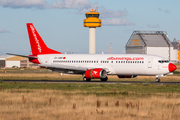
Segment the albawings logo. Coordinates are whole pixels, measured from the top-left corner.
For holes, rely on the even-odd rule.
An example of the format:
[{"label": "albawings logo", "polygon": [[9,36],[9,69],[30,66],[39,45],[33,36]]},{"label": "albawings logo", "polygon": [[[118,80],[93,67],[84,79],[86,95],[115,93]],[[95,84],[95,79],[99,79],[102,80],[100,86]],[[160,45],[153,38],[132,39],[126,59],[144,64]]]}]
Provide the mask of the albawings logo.
[{"label": "albawings logo", "polygon": [[31,25],[30,26],[31,30],[35,39],[35,41],[39,52],[40,54],[42,50],[40,45],[39,41],[35,32],[35,28]]},{"label": "albawings logo", "polygon": [[125,61],[134,60],[144,60],[144,58],[142,57],[110,57],[106,59],[109,60],[127,60]]}]

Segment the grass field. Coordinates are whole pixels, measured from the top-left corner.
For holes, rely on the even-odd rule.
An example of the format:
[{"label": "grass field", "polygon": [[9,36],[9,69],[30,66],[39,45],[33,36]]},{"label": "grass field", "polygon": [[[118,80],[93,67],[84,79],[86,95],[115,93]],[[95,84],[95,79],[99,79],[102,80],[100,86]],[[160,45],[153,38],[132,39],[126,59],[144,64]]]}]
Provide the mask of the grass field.
[{"label": "grass field", "polygon": [[[58,73],[52,73],[48,71],[40,71],[43,69],[39,69],[37,73],[28,72],[32,70],[27,70],[26,72],[22,72],[19,73],[13,69],[5,70],[0,71],[0,119],[3,120],[50,120],[48,119],[57,120],[117,120],[121,119],[126,120],[138,120],[142,119],[149,120],[155,119],[156,120],[176,120],[180,119],[180,85],[150,85],[149,82],[155,80],[155,76],[138,76],[137,78],[127,79],[120,79],[116,76],[109,76],[109,81],[146,81],[146,83],[140,84],[130,84],[126,85],[119,82],[116,84],[81,84],[73,83],[75,84],[67,83],[62,84],[52,83],[8,83],[2,82],[3,79],[10,80],[77,80],[82,80],[82,76],[78,75],[62,75]],[[178,68],[173,76],[168,76],[160,79],[163,81],[173,81],[180,82],[180,77],[179,75],[180,71],[180,67],[178,63]],[[17,69],[21,71],[23,70]]]},{"label": "grass field", "polygon": [[179,111],[180,109],[180,85],[151,85],[147,83],[143,84],[130,84],[128,85],[116,83],[118,84],[72,84],[68,83],[64,84],[48,83],[8,83],[0,82],[0,119],[3,120],[38,120],[40,119],[47,120],[51,119],[74,120],[80,119],[85,120],[99,119],[108,120],[117,120],[121,119],[132,120],[147,119],[145,120],[160,119],[165,119],[178,120],[180,117]]},{"label": "grass field", "polygon": [[48,119],[57,120],[102,120],[120,120],[118,119],[135,120],[144,119],[148,120],[157,119],[155,120],[164,119],[178,120],[180,117],[179,111],[180,109],[180,86],[171,86],[141,85],[109,85],[80,85],[66,84],[62,84],[59,89],[55,87],[55,90],[47,86],[40,89],[31,89],[27,87],[28,89],[21,88],[17,89],[16,88],[10,89],[5,89],[1,88],[0,93],[0,119],[3,120],[50,120]]}]

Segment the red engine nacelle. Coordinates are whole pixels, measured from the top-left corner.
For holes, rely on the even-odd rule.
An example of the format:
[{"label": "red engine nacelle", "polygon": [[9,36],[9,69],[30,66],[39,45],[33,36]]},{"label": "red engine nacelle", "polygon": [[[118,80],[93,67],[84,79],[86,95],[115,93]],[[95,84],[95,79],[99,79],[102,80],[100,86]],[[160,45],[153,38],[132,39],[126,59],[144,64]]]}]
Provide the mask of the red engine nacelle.
[{"label": "red engine nacelle", "polygon": [[133,78],[137,77],[137,75],[116,75],[120,78]]},{"label": "red engine nacelle", "polygon": [[106,70],[105,70],[101,68],[97,68],[93,69],[88,69],[85,73],[85,75],[87,79],[90,79],[95,78],[93,79],[98,78],[106,78],[107,74]]}]

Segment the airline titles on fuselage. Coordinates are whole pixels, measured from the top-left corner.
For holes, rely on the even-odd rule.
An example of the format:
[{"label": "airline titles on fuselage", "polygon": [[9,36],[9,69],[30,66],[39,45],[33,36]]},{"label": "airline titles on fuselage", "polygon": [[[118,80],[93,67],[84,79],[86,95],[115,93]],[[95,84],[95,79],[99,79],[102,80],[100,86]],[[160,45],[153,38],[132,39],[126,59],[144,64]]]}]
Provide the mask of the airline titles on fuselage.
[{"label": "airline titles on fuselage", "polygon": [[110,57],[106,59],[109,60],[128,60],[126,61],[131,60],[144,60],[144,58],[142,57]]}]

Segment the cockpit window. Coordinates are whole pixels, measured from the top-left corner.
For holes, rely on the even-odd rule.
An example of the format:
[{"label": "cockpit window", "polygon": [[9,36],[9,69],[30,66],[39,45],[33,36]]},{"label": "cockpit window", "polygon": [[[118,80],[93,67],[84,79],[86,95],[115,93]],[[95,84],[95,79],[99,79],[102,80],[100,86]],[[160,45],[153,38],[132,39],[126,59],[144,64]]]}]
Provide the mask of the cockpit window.
[{"label": "cockpit window", "polygon": [[158,60],[159,63],[169,63],[169,60]]}]

